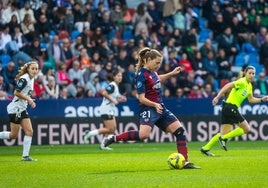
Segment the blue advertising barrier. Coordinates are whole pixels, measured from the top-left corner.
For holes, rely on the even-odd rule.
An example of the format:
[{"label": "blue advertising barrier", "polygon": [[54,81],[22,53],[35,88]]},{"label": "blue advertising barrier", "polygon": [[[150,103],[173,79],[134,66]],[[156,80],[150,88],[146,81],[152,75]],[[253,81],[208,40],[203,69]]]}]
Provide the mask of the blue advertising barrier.
[{"label": "blue advertising barrier", "polygon": [[[100,117],[100,105],[103,98],[91,98],[89,99],[79,99],[57,100],[37,100],[35,101],[37,105],[35,109],[28,108],[28,111],[31,117]],[[164,100],[164,102],[166,107],[176,115],[218,115],[221,110],[221,104],[215,105],[217,106],[212,106],[211,99],[182,99],[168,98]],[[133,98],[129,98],[127,102],[118,104],[117,109],[116,116],[127,117],[131,116],[138,115],[139,105],[138,100]],[[257,115],[268,115],[268,103],[253,104],[244,103],[240,109],[242,114]],[[10,101],[0,101],[0,117],[7,117],[6,107]]]}]

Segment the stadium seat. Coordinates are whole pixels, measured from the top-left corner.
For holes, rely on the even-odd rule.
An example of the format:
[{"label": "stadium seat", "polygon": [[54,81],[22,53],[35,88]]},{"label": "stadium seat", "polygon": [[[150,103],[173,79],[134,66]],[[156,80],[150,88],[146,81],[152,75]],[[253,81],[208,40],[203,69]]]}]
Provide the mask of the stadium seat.
[{"label": "stadium seat", "polygon": [[81,33],[77,30],[73,30],[71,33],[71,40],[74,41],[76,40],[77,36],[81,35],[79,34]]},{"label": "stadium seat", "polygon": [[5,53],[6,54],[2,54],[0,57],[0,61],[2,62],[2,67],[8,66],[6,65],[10,62],[11,58],[10,55],[9,55]]},{"label": "stadium seat", "polygon": [[253,66],[258,65],[259,65],[259,58],[258,54],[254,53],[249,53],[248,56],[248,64]]},{"label": "stadium seat", "polygon": [[199,34],[199,42],[202,42],[200,43],[205,42],[205,40],[211,38],[211,30],[209,29],[201,29],[200,33]]},{"label": "stadium seat", "polygon": [[248,55],[246,53],[242,52],[238,54],[235,58],[235,60],[234,65],[240,67],[241,67],[247,64],[248,62]]}]

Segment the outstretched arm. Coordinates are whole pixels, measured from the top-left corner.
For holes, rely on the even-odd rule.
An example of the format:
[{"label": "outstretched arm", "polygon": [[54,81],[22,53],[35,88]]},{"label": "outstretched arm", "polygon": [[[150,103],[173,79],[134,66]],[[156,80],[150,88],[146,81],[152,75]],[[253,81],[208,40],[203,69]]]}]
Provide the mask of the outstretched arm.
[{"label": "outstretched arm", "polygon": [[252,95],[251,94],[248,98],[248,101],[251,103],[256,103],[267,102],[268,100],[268,96],[264,96],[260,98],[257,98]]},{"label": "outstretched arm", "polygon": [[168,79],[175,75],[179,74],[180,72],[184,71],[184,68],[180,66],[179,66],[175,68],[174,69],[174,70],[165,74],[159,75],[160,82],[163,83]]},{"label": "outstretched arm", "polygon": [[216,105],[221,97],[225,96],[225,94],[231,90],[234,86],[234,84],[235,83],[231,82],[227,84],[218,92],[218,93],[214,99],[212,100],[212,104],[215,105]]}]

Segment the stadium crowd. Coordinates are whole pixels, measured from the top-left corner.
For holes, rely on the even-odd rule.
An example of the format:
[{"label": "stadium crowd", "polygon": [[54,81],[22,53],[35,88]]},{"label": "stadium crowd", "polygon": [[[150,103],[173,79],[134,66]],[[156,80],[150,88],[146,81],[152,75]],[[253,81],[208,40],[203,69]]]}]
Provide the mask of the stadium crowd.
[{"label": "stadium crowd", "polygon": [[101,97],[100,91],[108,84],[107,77],[116,67],[123,71],[123,80],[120,86],[120,91],[128,97],[136,97],[136,90],[134,86],[136,57],[139,49],[146,46],[160,50],[164,57],[162,65],[159,71],[163,73],[168,72],[178,65],[185,67],[185,72],[167,81],[163,86],[164,97],[191,98],[202,98],[213,97],[223,85],[235,79],[243,67],[250,65],[255,66],[257,73],[254,92],[255,95],[268,95],[268,89],[267,79],[268,73],[268,0],[204,0],[200,1],[190,0],[150,0],[141,2],[136,8],[129,8],[126,0],[42,0],[1,0],[0,51],[0,99],[4,100],[12,97],[15,84],[14,79],[20,66],[31,59],[37,59],[41,70],[35,80],[33,97],[37,99],[57,99],[80,98]]}]

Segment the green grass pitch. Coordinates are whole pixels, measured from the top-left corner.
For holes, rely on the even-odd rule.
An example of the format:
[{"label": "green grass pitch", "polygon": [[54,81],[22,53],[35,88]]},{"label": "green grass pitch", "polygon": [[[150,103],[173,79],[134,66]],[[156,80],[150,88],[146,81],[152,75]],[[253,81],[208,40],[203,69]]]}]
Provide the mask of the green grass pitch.
[{"label": "green grass pitch", "polygon": [[199,150],[203,143],[197,142],[188,142],[190,160],[203,168],[199,170],[170,170],[166,162],[168,155],[176,151],[175,143],[155,143],[113,144],[114,151],[100,151],[97,144],[77,145],[37,146],[32,146],[31,151],[31,156],[39,160],[35,162],[21,162],[20,158],[22,147],[18,146],[9,147],[5,146],[0,146],[0,188],[6,188],[10,187],[29,188],[33,187],[36,188],[42,187],[49,188],[80,188],[87,187],[94,188],[111,187],[126,188],[149,188],[153,187],[158,188],[185,187],[190,188],[194,187],[199,188],[231,188],[235,187],[264,188],[268,188],[268,145],[267,141],[243,141],[239,142],[228,142],[228,152],[222,150],[218,145],[212,150],[218,156],[214,157],[207,157],[201,154]]}]

